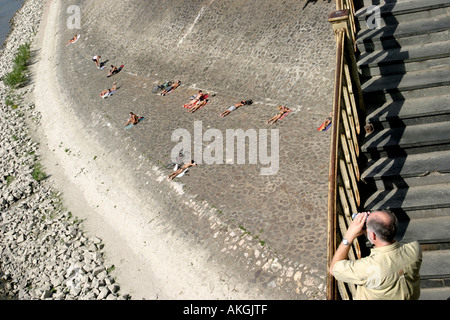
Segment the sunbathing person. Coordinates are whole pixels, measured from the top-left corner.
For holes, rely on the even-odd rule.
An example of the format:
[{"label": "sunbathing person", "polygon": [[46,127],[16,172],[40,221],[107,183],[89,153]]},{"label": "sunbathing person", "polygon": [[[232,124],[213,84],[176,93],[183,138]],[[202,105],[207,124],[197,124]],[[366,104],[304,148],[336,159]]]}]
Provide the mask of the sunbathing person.
[{"label": "sunbathing person", "polygon": [[281,118],[288,112],[292,110],[284,106],[279,105],[278,108],[280,110],[279,113],[267,121],[266,124],[270,124],[272,125]]},{"label": "sunbathing person", "polygon": [[198,103],[193,105],[188,111],[188,112],[192,112],[192,113],[196,111],[205,105],[209,101],[207,100],[209,92],[205,94],[202,94],[204,93],[197,95],[198,97],[199,95],[198,99],[196,98],[197,99]]},{"label": "sunbathing person", "polygon": [[168,176],[168,179],[171,180],[172,180],[177,176],[183,172],[187,169],[192,166],[197,166],[197,164],[193,161],[195,160],[191,160],[191,162],[185,164]]},{"label": "sunbathing person", "polygon": [[231,113],[233,111],[244,105],[250,105],[252,102],[252,100],[247,100],[249,101],[241,101],[238,103],[232,106],[231,106],[225,111],[220,114],[221,117],[224,117]]},{"label": "sunbathing person", "polygon": [[199,90],[199,93],[184,107],[189,108],[190,108],[198,102],[205,94],[203,94],[202,90]]},{"label": "sunbathing person", "polygon": [[179,80],[178,79],[175,83],[165,89],[165,90],[160,94],[164,96],[165,95],[171,91],[175,89],[181,85],[181,81]]},{"label": "sunbathing person", "polygon": [[112,65],[111,66],[111,67],[107,76],[108,77],[110,77],[116,73],[117,73],[118,70],[117,67],[116,67]]},{"label": "sunbathing person", "polygon": [[125,125],[126,126],[130,124],[136,125],[139,121],[138,115],[137,117],[134,113],[130,112],[130,114],[129,119]]},{"label": "sunbathing person", "polygon": [[332,121],[333,114],[331,113],[330,115],[325,121],[323,125],[322,131],[325,131],[326,130],[328,126]]},{"label": "sunbathing person", "polygon": [[110,89],[105,90],[100,93],[100,95],[102,98],[106,98],[108,96],[113,92],[117,90],[116,86],[117,82],[114,82],[113,85],[114,86]]},{"label": "sunbathing person", "polygon": [[79,35],[75,35],[74,37],[67,42],[66,46],[67,46],[72,43],[73,43],[78,40]]}]

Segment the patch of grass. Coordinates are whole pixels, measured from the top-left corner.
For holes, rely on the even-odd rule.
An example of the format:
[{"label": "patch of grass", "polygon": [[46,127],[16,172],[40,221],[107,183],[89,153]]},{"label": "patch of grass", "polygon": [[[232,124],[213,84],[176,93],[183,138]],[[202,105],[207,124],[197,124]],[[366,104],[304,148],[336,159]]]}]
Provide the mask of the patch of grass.
[{"label": "patch of grass", "polygon": [[16,95],[11,92],[9,92],[6,97],[5,100],[5,105],[8,106],[13,107],[11,108],[16,109],[18,106],[18,100],[20,100],[20,96],[18,95]]},{"label": "patch of grass", "polygon": [[34,179],[39,182],[46,178],[47,175],[46,174],[43,170],[43,166],[38,162],[37,162],[34,167],[32,174],[33,179]]},{"label": "patch of grass", "polygon": [[31,56],[30,48],[30,44],[28,43],[25,44],[20,46],[18,52],[15,57],[14,62],[16,65],[20,66],[25,69]]},{"label": "patch of grass", "polygon": [[7,184],[8,186],[14,181],[15,177],[13,176],[8,176],[6,179]]},{"label": "patch of grass", "polygon": [[13,71],[5,76],[3,80],[5,84],[6,85],[12,88],[16,88],[17,87],[26,81],[26,74],[22,71],[18,69],[14,69]]},{"label": "patch of grass", "polygon": [[14,59],[14,63],[13,70],[3,78],[4,84],[11,88],[15,88],[23,85],[27,79],[27,73],[26,73],[29,60],[31,55],[30,49],[30,45],[28,42],[27,44],[21,45]]}]

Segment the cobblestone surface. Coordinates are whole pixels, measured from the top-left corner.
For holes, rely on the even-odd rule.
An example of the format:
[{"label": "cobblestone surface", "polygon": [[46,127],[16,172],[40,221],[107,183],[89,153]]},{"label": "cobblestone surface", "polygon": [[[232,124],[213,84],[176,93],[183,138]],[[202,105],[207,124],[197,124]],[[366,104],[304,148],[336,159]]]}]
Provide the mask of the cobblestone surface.
[{"label": "cobblestone surface", "polygon": [[[108,157],[115,157],[132,176],[134,186],[139,194],[160,203],[166,209],[158,216],[156,225],[175,237],[182,237],[187,242],[207,248],[214,263],[229,266],[229,276],[257,285],[275,298],[323,299],[325,290],[327,225],[326,214],[330,132],[318,132],[318,128],[331,111],[335,45],[331,26],[326,19],[335,6],[334,1],[210,1],[188,2],[159,1],[155,8],[151,1],[128,1],[93,2],[75,1],[82,9],[81,40],[65,49],[65,43],[75,32],[66,28],[67,12],[61,11],[59,36],[62,50],[54,65],[61,71],[58,80],[67,90],[63,93],[74,114],[85,123],[86,133],[111,151]],[[267,176],[259,175],[263,164],[203,164],[190,170],[188,174],[172,183],[161,180],[171,172],[165,168],[175,143],[170,138],[175,129],[185,128],[194,136],[194,121],[201,121],[204,130],[216,129],[224,135],[227,129],[279,129],[279,173]],[[182,107],[198,89],[215,92],[209,104],[195,113],[189,113]],[[158,82],[178,79],[182,80],[182,87],[167,96],[152,94],[151,90]],[[108,65],[126,65],[120,73],[110,78],[106,78],[107,70],[97,70],[90,57],[99,54]],[[286,104],[294,111],[271,127],[264,123],[276,113],[277,104]],[[219,117],[220,113],[242,99],[253,99],[253,105],[240,108],[225,118]],[[130,111],[147,119],[131,130],[122,130]],[[107,99],[101,99],[98,93],[112,86],[112,81],[117,81],[119,90]],[[203,148],[211,143],[204,141]]]}]

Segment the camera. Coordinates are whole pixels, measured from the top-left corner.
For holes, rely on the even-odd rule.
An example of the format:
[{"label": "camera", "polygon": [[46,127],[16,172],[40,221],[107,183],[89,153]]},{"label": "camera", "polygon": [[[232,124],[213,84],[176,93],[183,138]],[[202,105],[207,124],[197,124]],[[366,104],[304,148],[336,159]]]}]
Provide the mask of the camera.
[{"label": "camera", "polygon": [[[366,222],[365,220],[363,229],[366,229],[367,220],[369,215],[370,215],[370,211],[365,212],[367,213]],[[358,213],[353,213],[352,216],[352,220],[354,220],[358,214],[362,213],[360,212],[356,212]]]}]

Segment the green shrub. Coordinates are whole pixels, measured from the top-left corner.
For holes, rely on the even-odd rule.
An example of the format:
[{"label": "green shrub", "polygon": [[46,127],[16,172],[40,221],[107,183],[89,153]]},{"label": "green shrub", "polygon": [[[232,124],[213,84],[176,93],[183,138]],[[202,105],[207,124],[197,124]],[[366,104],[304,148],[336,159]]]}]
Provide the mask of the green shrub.
[{"label": "green shrub", "polygon": [[27,42],[27,44],[21,45],[19,48],[18,52],[15,57],[14,62],[19,68],[26,68],[28,64],[28,62],[30,58],[31,53],[30,52],[30,46]]},{"label": "green shrub", "polygon": [[3,82],[9,87],[13,88],[18,87],[18,86],[26,81],[26,76],[23,71],[22,71],[15,69],[10,73],[8,74],[3,78]]},{"label": "green shrub", "polygon": [[28,64],[31,54],[30,50],[30,46],[27,42],[27,44],[21,45],[14,59],[14,63],[13,70],[3,78],[3,82],[8,86],[12,88],[18,87],[24,83],[27,79],[26,72]]},{"label": "green shrub", "polygon": [[33,179],[34,179],[39,182],[40,181],[46,178],[47,175],[46,174],[43,170],[43,167],[39,162],[35,164],[32,174]]}]

